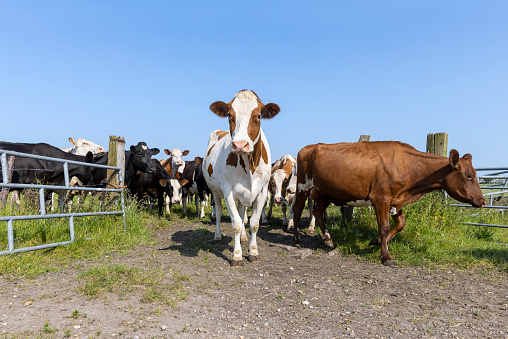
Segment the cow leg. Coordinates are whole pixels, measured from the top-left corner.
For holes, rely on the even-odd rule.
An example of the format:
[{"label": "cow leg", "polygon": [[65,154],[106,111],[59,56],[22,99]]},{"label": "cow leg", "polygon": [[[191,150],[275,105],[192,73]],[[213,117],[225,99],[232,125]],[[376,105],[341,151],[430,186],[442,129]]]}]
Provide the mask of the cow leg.
[{"label": "cow leg", "polygon": [[166,213],[169,215],[170,214],[170,210],[171,200],[169,196],[167,195],[165,195],[166,209]]},{"label": "cow leg", "polygon": [[248,258],[249,262],[258,262],[260,261],[258,248],[256,240],[257,238],[257,233],[259,229],[259,222],[260,218],[264,205],[266,201],[267,191],[266,186],[261,192],[256,199],[253,204],[252,210],[252,214],[250,219],[251,239],[249,247],[249,253]]},{"label": "cow leg", "polygon": [[307,191],[301,191],[296,193],[293,202],[294,223],[294,227],[293,231],[294,235],[293,239],[296,246],[300,244],[300,240],[299,227],[302,213],[305,206],[305,203],[310,193],[307,189]]},{"label": "cow leg", "polygon": [[239,203],[238,204],[238,211],[239,215],[243,216],[243,220],[241,233],[240,240],[242,244],[244,244],[248,242],[248,240],[245,229],[245,224],[246,224],[248,220],[247,215],[247,207],[244,206]]},{"label": "cow leg", "polygon": [[330,202],[322,198],[318,190],[315,187],[311,192],[311,199],[314,200],[313,212],[313,216],[314,216],[321,230],[322,235],[325,245],[333,248],[333,242],[331,238],[330,234],[325,225],[325,215],[326,209],[330,204]]},{"label": "cow leg", "polygon": [[381,259],[384,265],[389,266],[395,266],[396,262],[392,258],[389,253],[387,245],[388,241],[388,237],[390,233],[389,212],[390,207],[389,203],[385,202],[372,202],[375,210],[380,236],[381,254]]},{"label": "cow leg", "polygon": [[264,208],[262,210],[261,219],[263,224],[267,224],[268,222],[267,217],[265,213]]},{"label": "cow leg", "polygon": [[157,195],[158,211],[158,215],[160,219],[163,215],[163,202],[164,192],[161,190],[163,189],[157,189]]},{"label": "cow leg", "polygon": [[281,205],[281,207],[283,214],[283,222],[282,224],[283,226],[288,224],[288,220],[286,215],[287,207],[287,201],[284,200]]},{"label": "cow leg", "polygon": [[313,209],[314,203],[312,199],[309,195],[308,202],[308,206],[310,217],[311,219],[308,227],[307,234],[312,235],[314,234],[315,230],[315,217],[313,213]]},{"label": "cow leg", "polygon": [[220,229],[220,223],[222,212],[222,203],[221,198],[217,195],[213,194],[213,199],[215,204],[214,209],[215,207],[216,226],[214,240],[220,240],[222,239],[222,235]]},{"label": "cow leg", "polygon": [[294,217],[293,206],[294,198],[292,198],[290,204],[289,209],[289,213],[290,217],[287,226],[287,227],[288,232],[293,225],[294,227]]},{"label": "cow leg", "polygon": [[274,203],[274,194],[270,194],[269,205],[269,209],[267,215],[268,218],[271,218],[272,216],[272,210]]},{"label": "cow leg", "polygon": [[[234,233],[234,246],[233,255],[231,263],[231,267],[236,267],[243,266],[243,262],[241,246],[241,234],[244,227],[243,220],[243,215],[239,213],[235,201],[232,191],[231,190],[225,199],[227,209],[230,216]],[[217,218],[219,217],[217,210]]]},{"label": "cow leg", "polygon": [[[394,236],[399,232],[402,231],[405,226],[405,218],[402,212],[401,208],[395,215],[391,215],[395,223],[395,226],[391,229],[387,238],[387,243],[389,243]],[[381,238],[379,237],[375,237],[377,238],[372,239],[369,245],[380,245],[381,243]]]},{"label": "cow leg", "polygon": [[187,195],[187,190],[183,188],[182,189],[182,195],[181,204],[183,208],[183,213],[185,216],[189,216],[187,214],[186,207],[187,199],[189,195],[188,193]]}]

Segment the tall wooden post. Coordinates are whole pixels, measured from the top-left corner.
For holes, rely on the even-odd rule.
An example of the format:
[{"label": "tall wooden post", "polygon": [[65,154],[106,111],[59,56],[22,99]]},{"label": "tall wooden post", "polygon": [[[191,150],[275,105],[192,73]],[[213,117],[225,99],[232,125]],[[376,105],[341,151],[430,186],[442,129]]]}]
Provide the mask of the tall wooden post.
[{"label": "tall wooden post", "polygon": [[[125,140],[123,137],[115,136],[110,136],[110,139],[108,153],[108,166],[120,167],[121,171],[122,181],[123,179],[122,185],[125,185]],[[120,184],[118,181],[118,177],[114,175],[114,170],[108,169],[107,174],[108,184],[114,188],[118,188]]]},{"label": "tall wooden post", "polygon": [[[341,209],[342,218],[341,222],[341,226],[345,226],[346,223],[350,223],[352,220],[354,209],[354,207],[345,207],[343,206],[339,209]],[[370,136],[368,135],[361,135],[359,139],[359,142],[366,142],[370,141]]]},{"label": "tall wooden post", "polygon": [[427,135],[427,143],[426,152],[438,155],[448,157],[447,152],[448,134],[446,133],[436,133],[434,134],[430,133],[428,134]]}]

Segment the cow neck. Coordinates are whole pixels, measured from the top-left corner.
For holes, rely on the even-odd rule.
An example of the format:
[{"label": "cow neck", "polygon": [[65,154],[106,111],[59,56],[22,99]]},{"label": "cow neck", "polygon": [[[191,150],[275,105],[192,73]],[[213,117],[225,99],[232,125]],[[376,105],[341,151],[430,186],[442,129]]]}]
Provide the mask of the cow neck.
[{"label": "cow neck", "polygon": [[132,156],[129,150],[128,152],[127,150],[126,155],[127,160],[125,166],[125,172],[124,185],[129,185],[129,183],[130,179],[134,177],[134,176],[138,171],[132,160]]},{"label": "cow neck", "polygon": [[[254,174],[257,167],[258,167],[262,157],[266,156],[262,153],[266,153],[266,150],[264,149],[264,145],[260,136],[261,136],[261,129],[260,131],[253,147],[253,152],[252,152],[247,156],[248,158],[249,167],[252,175],[253,174]],[[265,159],[265,163],[269,163],[267,158]]]},{"label": "cow neck", "polygon": [[444,189],[444,178],[453,171],[452,170],[448,158],[431,154],[421,153],[412,164],[413,170],[417,179],[419,179],[413,186],[413,190],[417,193],[425,194],[438,189]]}]

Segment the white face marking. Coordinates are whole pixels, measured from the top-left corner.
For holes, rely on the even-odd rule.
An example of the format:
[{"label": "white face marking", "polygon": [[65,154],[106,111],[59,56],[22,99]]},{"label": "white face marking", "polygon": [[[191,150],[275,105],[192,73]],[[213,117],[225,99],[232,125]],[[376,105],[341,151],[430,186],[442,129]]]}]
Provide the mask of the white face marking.
[{"label": "white face marking", "polygon": [[309,179],[306,174],[305,176],[305,180],[306,180],[304,184],[298,184],[298,191],[306,191],[313,188],[313,179]]},{"label": "white face marking", "polygon": [[185,167],[185,163],[183,160],[183,154],[179,148],[174,148],[171,152],[172,161],[171,166],[173,174],[174,173],[183,173]]},{"label": "white face marking", "polygon": [[281,169],[274,171],[273,175],[272,175],[275,182],[275,193],[274,198],[282,198],[282,185],[284,181],[285,177],[285,171]]},{"label": "white face marking", "polygon": [[143,150],[147,150],[149,148],[147,146],[143,145],[142,146]]},{"label": "white face marking", "polygon": [[173,188],[173,194],[171,198],[171,203],[175,204],[180,202],[182,198],[182,189],[180,184],[178,180],[176,179],[170,179],[170,183]]},{"label": "white face marking", "polygon": [[93,153],[94,155],[97,154],[105,152],[105,148],[96,144],[92,141],[88,141],[82,138],[80,138],[77,142],[73,143],[74,147],[69,150],[69,152],[76,155],[80,155],[85,156],[89,151]]},{"label": "white face marking", "polygon": [[248,134],[248,127],[250,123],[251,119],[251,114],[254,109],[258,107],[257,98],[250,92],[242,93],[240,96],[235,98],[232,104],[232,108],[233,108],[236,114],[236,127],[232,135],[232,142],[247,142],[249,145],[249,154],[253,149],[253,145],[256,140],[251,140]]}]

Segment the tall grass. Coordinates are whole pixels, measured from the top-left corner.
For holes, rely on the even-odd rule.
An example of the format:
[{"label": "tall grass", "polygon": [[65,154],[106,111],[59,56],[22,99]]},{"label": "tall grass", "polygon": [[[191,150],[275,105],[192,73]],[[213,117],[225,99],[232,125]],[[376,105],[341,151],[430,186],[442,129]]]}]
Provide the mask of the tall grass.
[{"label": "tall grass", "polygon": [[[462,222],[488,223],[493,224],[508,225],[508,215],[499,211],[490,209],[457,208],[449,205],[440,192],[434,192],[423,197],[418,201],[403,208],[403,212],[406,218],[406,227],[396,235],[388,245],[391,254],[399,264],[433,266],[438,265],[445,266],[450,265],[467,268],[474,267],[494,267],[508,272],[508,229],[486,227],[482,226],[463,225]],[[352,222],[341,228],[341,219],[339,207],[331,207],[328,212],[332,215],[327,226],[336,245],[341,251],[347,254],[356,254],[365,259],[376,261],[380,261],[380,246],[369,246],[370,239],[379,236],[375,214],[372,207],[356,208]],[[391,219],[391,226],[395,225]]]}]

